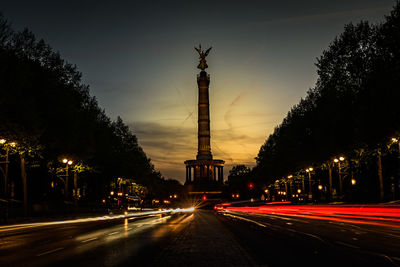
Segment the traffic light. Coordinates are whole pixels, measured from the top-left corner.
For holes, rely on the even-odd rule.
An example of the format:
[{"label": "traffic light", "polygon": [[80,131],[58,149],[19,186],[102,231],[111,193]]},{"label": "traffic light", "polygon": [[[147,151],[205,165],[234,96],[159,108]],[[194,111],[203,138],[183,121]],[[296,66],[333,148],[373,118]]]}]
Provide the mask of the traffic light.
[{"label": "traffic light", "polygon": [[254,189],[254,183],[250,182],[248,185],[248,187],[250,190]]}]

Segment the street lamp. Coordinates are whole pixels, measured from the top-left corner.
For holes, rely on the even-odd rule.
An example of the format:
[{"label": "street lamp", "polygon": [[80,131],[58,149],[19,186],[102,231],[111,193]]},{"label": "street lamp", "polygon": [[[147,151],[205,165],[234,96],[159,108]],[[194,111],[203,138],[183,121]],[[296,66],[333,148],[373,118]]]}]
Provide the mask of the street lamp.
[{"label": "street lamp", "polygon": [[395,138],[391,138],[392,143],[397,143],[398,145],[398,149],[399,153],[398,157],[400,158],[400,144],[399,139]]},{"label": "street lamp", "polygon": [[[305,192],[305,176],[302,175],[302,192]],[[305,197],[304,200],[305,202]]]},{"label": "street lamp", "polygon": [[[287,177],[289,181],[289,190],[291,194],[293,190],[293,183],[292,185],[293,178],[292,180],[293,176],[294,175],[288,175]],[[290,196],[289,192],[288,195]]]},{"label": "street lamp", "polygon": [[334,159],[334,162],[337,163],[338,163],[338,167],[339,183],[339,195],[342,196],[343,188],[341,174],[341,161],[343,161],[346,159],[342,156],[340,156],[339,159],[337,158]]},{"label": "street lamp", "polygon": [[312,199],[312,195],[311,180],[311,173],[313,170],[313,168],[312,167],[308,167],[310,168],[306,169],[307,174],[308,172],[309,180],[309,199]]},{"label": "street lamp", "polygon": [[351,184],[354,185],[356,184],[356,180],[354,179],[355,178],[351,179]]},{"label": "street lamp", "polygon": [[399,153],[398,157],[400,158],[400,143],[398,139],[396,138],[391,138],[392,143],[398,143],[398,149]]},{"label": "street lamp", "polygon": [[8,176],[9,158],[9,150],[10,146],[12,147],[16,147],[16,142],[10,142],[8,145],[6,144],[7,140],[5,139],[0,139],[0,145],[5,145],[6,157],[5,161],[0,162],[5,164],[5,170],[3,171],[2,167],[1,170],[3,172],[4,178],[4,196],[7,200],[8,194]]},{"label": "street lamp", "polygon": [[[66,158],[65,158],[61,161],[66,165],[65,169],[66,169],[64,185],[65,185],[64,191],[65,190],[64,194],[66,201],[68,198],[68,185],[69,173],[68,169],[69,171],[69,166],[73,164],[73,161]],[[77,193],[76,191],[75,193]]]}]

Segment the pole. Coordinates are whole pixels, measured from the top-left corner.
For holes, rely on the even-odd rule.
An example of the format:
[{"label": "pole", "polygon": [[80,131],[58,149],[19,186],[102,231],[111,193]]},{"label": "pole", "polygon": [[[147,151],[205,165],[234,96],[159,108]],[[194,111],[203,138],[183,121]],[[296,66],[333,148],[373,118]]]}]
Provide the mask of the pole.
[{"label": "pole", "polygon": [[65,189],[64,195],[65,193],[65,200],[69,199],[68,198],[68,175],[69,177],[68,168],[68,163],[66,164],[66,168],[65,183],[65,187],[64,191]]},{"label": "pole", "polygon": [[378,151],[378,174],[379,178],[380,194],[380,201],[383,201],[384,196],[383,179],[382,167],[381,152],[379,148]]},{"label": "pole", "polygon": [[309,198],[312,199],[312,192],[311,177],[311,171],[308,172],[309,180]]},{"label": "pole", "polygon": [[28,213],[27,193],[27,180],[25,166],[25,159],[23,154],[22,153],[20,157],[21,161],[21,176],[23,184],[23,191],[24,209],[24,216],[27,217]]},{"label": "pole", "polygon": [[285,187],[286,197],[285,197],[287,201],[288,197],[288,190],[287,183],[285,180]]},{"label": "pole", "polygon": [[338,167],[339,171],[338,169],[339,181],[339,197],[342,198],[343,187],[342,182],[341,174],[341,170],[340,159],[338,162]]},{"label": "pole", "polygon": [[400,160],[400,141],[398,141],[399,151],[399,155],[398,156]]},{"label": "pole", "polygon": [[304,200],[304,203],[306,201],[305,194],[305,188],[304,175],[302,178],[302,192]]},{"label": "pole", "polygon": [[330,201],[334,200],[333,199],[332,181],[332,170],[331,163],[329,163],[328,166],[329,182],[329,187]]},{"label": "pole", "polygon": [[78,195],[77,188],[77,172],[75,169],[74,176],[74,186],[75,192],[74,205],[77,206]]},{"label": "pole", "polygon": [[7,200],[8,196],[8,170],[9,154],[9,148],[7,145],[6,150],[6,158],[5,167],[4,182],[5,180],[4,185],[4,195]]}]

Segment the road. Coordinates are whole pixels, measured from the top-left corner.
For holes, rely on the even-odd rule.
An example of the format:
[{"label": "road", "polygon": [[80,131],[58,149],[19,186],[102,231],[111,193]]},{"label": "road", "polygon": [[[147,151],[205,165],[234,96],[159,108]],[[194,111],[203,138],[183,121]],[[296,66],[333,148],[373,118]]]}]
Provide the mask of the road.
[{"label": "road", "polygon": [[339,221],[271,214],[260,214],[229,210],[218,212],[207,210],[196,210],[192,212],[153,214],[141,217],[125,217],[103,220],[91,220],[73,221],[66,223],[0,227],[0,266],[400,266],[400,225],[385,225]]}]

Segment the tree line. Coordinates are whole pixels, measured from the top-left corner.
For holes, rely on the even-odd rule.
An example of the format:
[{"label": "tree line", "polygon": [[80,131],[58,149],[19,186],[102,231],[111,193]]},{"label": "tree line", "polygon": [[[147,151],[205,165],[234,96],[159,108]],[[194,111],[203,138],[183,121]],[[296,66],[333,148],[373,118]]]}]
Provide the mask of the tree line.
[{"label": "tree line", "polygon": [[[20,159],[22,157],[26,166],[29,202],[34,202],[63,200],[57,187],[64,188],[60,174],[65,166],[61,160],[67,158],[75,163],[71,165],[72,171],[79,172],[79,186],[85,193],[87,201],[97,202],[108,193],[110,183],[119,177],[130,178],[147,187],[149,195],[167,195],[169,188],[179,187],[179,182],[172,180],[165,180],[155,168],[140,146],[136,137],[120,117],[113,122],[98,104],[95,97],[90,95],[89,86],[81,82],[82,74],[78,71],[77,66],[67,62],[43,40],[38,40],[32,32],[27,29],[20,31],[14,31],[9,22],[0,15],[0,138],[15,142],[17,146],[9,148],[9,184],[2,183],[2,187],[8,188],[8,195],[3,195],[4,198],[22,199]],[[6,144],[0,146],[2,159],[5,157]]]},{"label": "tree line", "polygon": [[366,21],[345,25],[343,33],[337,36],[316,62],[318,78],[314,87],[308,90],[306,95],[297,105],[293,106],[281,123],[274,130],[262,145],[256,158],[256,166],[253,171],[258,183],[266,185],[273,184],[276,180],[304,170],[310,166],[320,167],[315,174],[315,181],[326,179],[328,170],[332,166],[334,158],[345,154],[347,163],[343,165],[345,177],[357,177],[361,192],[361,198],[373,200],[378,198],[380,188],[379,179],[383,180],[384,192],[391,191],[389,187],[392,180],[399,177],[399,150],[395,140],[400,137],[400,5],[398,1],[382,23],[372,24]]}]

